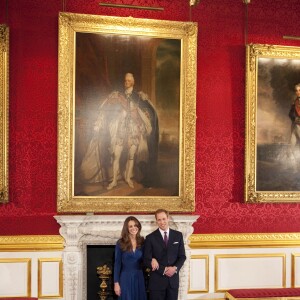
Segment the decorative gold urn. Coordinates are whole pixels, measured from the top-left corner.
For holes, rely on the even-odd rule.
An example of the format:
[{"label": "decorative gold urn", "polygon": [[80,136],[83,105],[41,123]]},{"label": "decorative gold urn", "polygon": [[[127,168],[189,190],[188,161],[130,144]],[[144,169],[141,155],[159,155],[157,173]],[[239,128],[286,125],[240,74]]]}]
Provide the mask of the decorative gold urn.
[{"label": "decorative gold urn", "polygon": [[106,300],[109,294],[108,290],[107,292],[108,285],[109,284],[107,284],[111,276],[112,272],[110,268],[105,264],[102,266],[97,267],[97,273],[100,280],[100,291],[98,292],[99,298],[101,300]]}]

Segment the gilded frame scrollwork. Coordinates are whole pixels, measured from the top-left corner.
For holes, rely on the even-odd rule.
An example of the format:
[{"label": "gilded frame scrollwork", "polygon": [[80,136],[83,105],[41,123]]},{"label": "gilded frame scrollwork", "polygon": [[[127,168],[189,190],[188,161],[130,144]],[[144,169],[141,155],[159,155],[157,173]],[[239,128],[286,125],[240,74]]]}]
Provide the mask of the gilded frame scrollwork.
[{"label": "gilded frame scrollwork", "polygon": [[1,123],[0,128],[0,203],[6,203],[9,201],[8,190],[8,144],[9,108],[9,43],[9,27],[4,24],[0,24],[0,86],[1,84],[0,93],[0,119]]},{"label": "gilded frame scrollwork", "polygon": [[293,180],[298,167],[298,145],[294,145],[291,138],[294,124],[290,115],[290,111],[295,102],[296,97],[295,90],[295,85],[300,83],[300,47],[253,44],[249,44],[246,49],[246,119],[245,162],[245,203],[276,202],[300,202],[300,187]]},{"label": "gilded frame scrollwork", "polygon": [[[164,207],[173,212],[189,212],[194,211],[195,176],[195,137],[196,115],[196,80],[197,24],[192,22],[183,22],[143,19],[128,17],[128,18],[66,13],[59,13],[59,65],[58,100],[58,175],[57,206],[58,212],[152,212],[159,208]],[[90,34],[93,40],[95,34],[102,39],[109,35],[108,44],[112,40],[125,37],[126,42],[133,40],[138,40],[137,47],[148,39],[158,39],[152,42],[151,47],[141,46],[145,54],[140,56],[142,67],[147,66],[149,73],[153,74],[149,69],[153,68],[153,44],[157,45],[157,40],[175,40],[179,45],[180,60],[178,78],[179,104],[177,109],[178,113],[178,124],[177,128],[178,136],[178,173],[169,175],[174,176],[178,179],[177,193],[171,195],[158,192],[155,196],[150,187],[146,193],[144,189],[141,194],[114,193],[114,189],[106,193],[92,195],[77,192],[76,164],[75,160],[78,142],[77,135],[78,129],[77,124],[78,120],[77,89],[81,81],[78,81],[78,46],[79,38],[86,34]],[[111,57],[105,53],[106,68],[105,73],[106,82],[112,81],[107,72],[111,63],[118,54],[116,49],[110,49]],[[140,80],[142,85],[148,85],[153,79],[141,69]],[[102,50],[108,46],[106,45],[95,51],[101,60]],[[89,50],[85,47],[86,52],[82,52],[85,57]],[[150,83],[152,92],[154,84]],[[143,76],[148,78],[145,83]],[[94,40],[93,45],[98,42]]]}]

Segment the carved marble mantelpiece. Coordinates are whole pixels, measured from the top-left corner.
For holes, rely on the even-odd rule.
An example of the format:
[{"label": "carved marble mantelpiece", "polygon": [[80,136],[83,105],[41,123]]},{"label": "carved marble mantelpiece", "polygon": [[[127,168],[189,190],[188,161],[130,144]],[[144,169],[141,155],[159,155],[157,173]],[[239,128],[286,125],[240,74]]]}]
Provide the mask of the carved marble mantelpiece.
[{"label": "carved marble mantelpiece", "polygon": [[[124,221],[128,215],[62,215],[54,217],[61,226],[60,233],[64,240],[63,260],[64,268],[64,300],[86,300],[87,290],[86,260],[87,250],[87,245],[114,245],[119,238]],[[188,288],[188,282],[190,255],[190,251],[188,245],[188,238],[193,232],[192,224],[197,220],[199,216],[193,215],[172,215],[170,225],[171,228],[181,231],[183,234],[187,258],[186,262],[180,272],[180,277],[179,300],[186,299]],[[142,224],[142,235],[145,236],[157,228],[154,215],[135,215]]]}]

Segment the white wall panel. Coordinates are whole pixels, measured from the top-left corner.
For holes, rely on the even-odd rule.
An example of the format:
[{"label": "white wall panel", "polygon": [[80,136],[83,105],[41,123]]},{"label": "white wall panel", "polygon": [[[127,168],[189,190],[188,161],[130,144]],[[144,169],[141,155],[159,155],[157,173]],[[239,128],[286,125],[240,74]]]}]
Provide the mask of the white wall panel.
[{"label": "white wall panel", "polygon": [[280,288],[285,286],[285,254],[262,254],[244,255],[216,255],[216,291],[225,291],[234,288],[251,288],[276,287]]},{"label": "white wall panel", "polygon": [[[254,285],[258,284],[262,287],[267,287],[271,285],[283,286],[285,281],[287,287],[292,287],[294,282],[300,288],[300,249],[296,247],[255,247],[228,248],[230,247],[221,248],[223,247],[212,249],[213,248],[191,249],[191,256],[209,256],[209,290],[205,293],[201,291],[197,293],[189,293],[187,299],[222,299],[224,292],[222,289],[237,288],[245,288],[249,287],[249,282]],[[199,273],[196,267],[190,274],[190,280],[193,284],[195,289],[204,286],[205,282],[198,282]],[[234,256],[228,262],[222,259],[221,268],[216,266],[216,257],[227,256]],[[245,257],[235,263],[236,257]],[[261,286],[262,282],[268,286]],[[285,264],[282,260],[285,255]],[[258,276],[263,277],[261,282]],[[234,265],[236,270],[231,270]],[[261,269],[263,271],[257,271]]]},{"label": "white wall panel", "polygon": [[299,288],[300,286],[300,253],[296,254],[293,254],[292,265],[293,275],[292,273],[293,281],[293,286]]},{"label": "white wall panel", "polygon": [[[189,292],[187,296],[187,300],[212,299],[224,299],[224,291],[217,291],[221,289],[234,288],[240,287],[245,288],[251,285],[266,287],[270,285],[283,286],[286,281],[286,287],[300,287],[300,248],[297,243],[298,239],[287,243],[287,247],[278,246],[276,238],[266,236],[266,240],[272,240],[267,248],[259,244],[255,246],[251,244],[251,239],[247,247],[242,242],[240,247],[228,247],[228,245],[216,247],[202,247],[200,242],[199,247],[190,249],[191,258],[189,268],[190,272],[189,277]],[[63,293],[58,292],[60,283],[63,277],[59,270],[59,262],[62,257],[62,251],[58,250],[46,250],[46,243],[41,252],[35,249],[40,244],[33,244],[30,250],[22,250],[18,249],[18,245],[12,250],[0,251],[0,297],[11,296],[16,296],[25,297],[31,288],[31,297],[36,297],[40,296],[40,299],[60,298],[63,299]],[[30,259],[31,263],[31,274],[27,276],[25,264],[26,259]],[[21,259],[22,264],[8,263],[9,260],[18,261],[16,260]],[[230,235],[227,241],[231,241],[235,237]],[[6,247],[6,240],[2,243],[2,247]],[[218,266],[216,266],[216,257],[218,257]],[[39,277],[39,267],[41,272],[41,277]],[[14,247],[12,241],[10,247]],[[21,240],[25,242],[24,236]],[[285,265],[283,260],[285,255]],[[49,244],[51,248],[54,245]],[[55,247],[58,247],[56,242]],[[41,266],[38,265],[42,262]]]},{"label": "white wall panel", "polygon": [[208,292],[209,288],[209,272],[208,267],[209,269],[208,255],[193,255],[191,256],[190,265],[190,278],[189,293],[191,293]]},{"label": "white wall panel", "polygon": [[30,297],[31,293],[31,259],[25,258],[1,258],[0,261],[0,297],[19,297],[21,296],[26,297]]},{"label": "white wall panel", "polygon": [[43,298],[52,297],[50,298],[58,297],[56,298],[62,297],[62,285],[63,281],[62,274],[62,258],[43,258],[39,259],[38,270],[38,297]]},{"label": "white wall panel", "polygon": [[[63,256],[61,251],[38,252],[40,251],[4,252],[4,251],[0,253],[0,298],[6,296],[14,297],[25,296],[38,297],[38,288],[39,284],[44,290],[41,291],[48,295],[52,294],[51,298],[62,298],[62,289],[58,294],[57,291],[60,290],[56,288],[58,282],[62,282],[62,272],[59,273],[57,267],[58,265],[57,261]],[[43,281],[39,281],[38,270],[39,260],[51,261],[53,259],[57,262],[53,265],[42,265],[45,267],[45,271],[50,273],[44,277]],[[25,265],[24,261],[30,259],[29,274],[25,279]],[[21,270],[21,266],[15,263],[1,263],[6,261],[23,261]],[[42,294],[42,298],[46,298],[46,295]],[[8,290],[10,294],[6,294]],[[28,283],[28,289],[26,288]],[[55,291],[55,293],[51,293]]]}]

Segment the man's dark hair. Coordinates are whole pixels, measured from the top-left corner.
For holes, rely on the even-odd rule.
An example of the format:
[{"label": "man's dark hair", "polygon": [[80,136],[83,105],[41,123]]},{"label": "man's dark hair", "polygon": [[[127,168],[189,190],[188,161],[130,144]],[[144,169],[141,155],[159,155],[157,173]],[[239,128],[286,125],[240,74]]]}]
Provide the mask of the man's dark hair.
[{"label": "man's dark hair", "polygon": [[165,213],[167,216],[168,218],[169,216],[169,212],[167,210],[163,209],[157,209],[155,212],[155,218],[157,218],[157,214],[161,213]]}]

